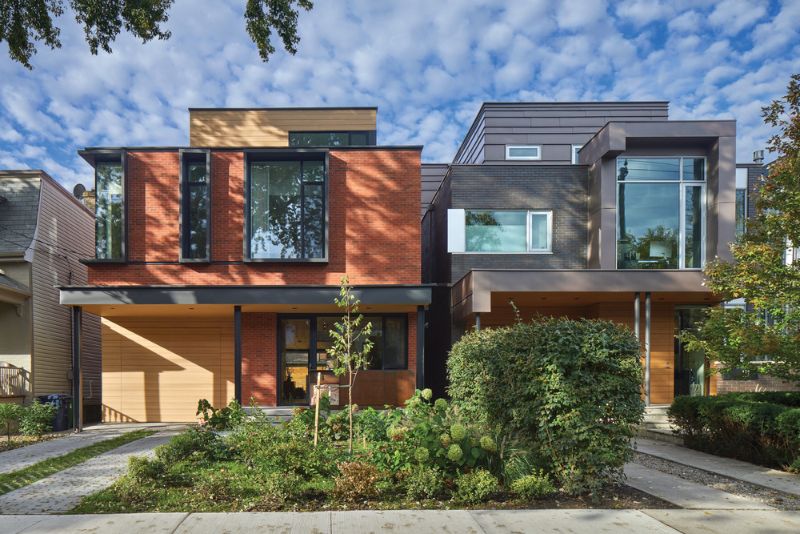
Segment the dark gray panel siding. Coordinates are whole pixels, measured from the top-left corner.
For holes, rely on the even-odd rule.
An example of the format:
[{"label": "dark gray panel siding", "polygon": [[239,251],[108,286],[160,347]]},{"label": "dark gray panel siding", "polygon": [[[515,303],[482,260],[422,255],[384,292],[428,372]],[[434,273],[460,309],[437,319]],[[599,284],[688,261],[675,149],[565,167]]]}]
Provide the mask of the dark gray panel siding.
[{"label": "dark gray panel siding", "polygon": [[[509,165],[546,165],[571,163],[571,144],[583,145],[609,121],[647,121],[668,119],[668,102],[632,102],[602,103],[488,103],[483,106],[454,159],[454,163],[485,163]],[[542,159],[537,161],[505,161],[505,146],[514,144],[533,144],[542,146]]]},{"label": "dark gray panel siding", "polygon": [[448,169],[448,164],[422,164],[421,169],[421,217],[425,214]]},{"label": "dark gray panel siding", "polygon": [[[553,211],[553,254],[448,254],[450,261],[450,282],[458,281],[471,269],[487,268],[502,269],[581,269],[587,268],[588,170],[586,166],[514,166],[483,165],[479,166],[453,166],[448,179],[450,190],[450,208],[461,209],[544,209]],[[446,241],[446,226],[443,232]]]}]

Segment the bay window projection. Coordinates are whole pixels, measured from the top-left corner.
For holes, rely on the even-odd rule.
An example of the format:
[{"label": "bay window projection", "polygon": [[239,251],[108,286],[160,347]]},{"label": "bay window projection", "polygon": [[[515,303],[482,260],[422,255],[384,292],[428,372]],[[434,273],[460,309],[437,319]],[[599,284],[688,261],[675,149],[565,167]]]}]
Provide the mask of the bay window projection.
[{"label": "bay window projection", "polygon": [[123,168],[120,158],[112,161],[98,161],[95,166],[95,188],[96,192],[95,215],[95,236],[96,260],[124,260],[124,183]]},{"label": "bay window projection", "polygon": [[619,157],[617,161],[617,268],[622,269],[702,269],[704,260],[706,160],[700,157]]}]

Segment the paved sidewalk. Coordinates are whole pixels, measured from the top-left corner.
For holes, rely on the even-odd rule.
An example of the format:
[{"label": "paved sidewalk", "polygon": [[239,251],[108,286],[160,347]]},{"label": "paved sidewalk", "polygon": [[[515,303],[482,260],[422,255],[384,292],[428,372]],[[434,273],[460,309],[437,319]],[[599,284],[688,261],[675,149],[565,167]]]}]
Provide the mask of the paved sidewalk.
[{"label": "paved sidewalk", "polygon": [[787,493],[800,496],[800,476],[785,472],[756,465],[733,459],[715,456],[674,444],[641,438],[636,438],[636,450],[642,453],[725,476],[766,487]]},{"label": "paved sidewalk", "polygon": [[[0,514],[42,514],[67,512],[76,506],[83,497],[108,487],[126,471],[129,457],[135,455],[150,455],[155,447],[167,442],[178,430],[165,430],[151,436],[134,441],[95,457],[83,463],[59,472],[19,489],[0,496]],[[6,518],[0,517],[0,524]]]},{"label": "paved sidewalk", "polygon": [[69,435],[15,449],[8,451],[0,452],[0,474],[19,470],[44,460],[66,454],[78,449],[136,430],[147,428],[157,429],[168,428],[170,425],[120,424],[111,425],[97,425],[86,428],[83,432]]},{"label": "paved sidewalk", "polygon": [[773,510],[775,509],[754,499],[750,499],[700,484],[666,473],[634,463],[630,463],[625,466],[626,484],[639,490],[662,499],[682,508],[691,509],[720,510]]},{"label": "paved sidewalk", "polygon": [[396,534],[419,534],[431,532],[489,534],[518,533],[522,532],[591,534],[602,533],[626,534],[646,532],[650,534],[675,533],[733,534],[760,532],[795,534],[800,531],[800,512],[758,511],[659,510],[590,510],[507,510],[503,511],[421,510],[329,512],[296,513],[292,512],[257,513],[210,513],[188,514],[181,513],[53,516],[6,516],[1,518],[3,534],[78,533],[146,533],[183,534],[268,532],[273,533],[308,533],[327,534],[381,532]]}]

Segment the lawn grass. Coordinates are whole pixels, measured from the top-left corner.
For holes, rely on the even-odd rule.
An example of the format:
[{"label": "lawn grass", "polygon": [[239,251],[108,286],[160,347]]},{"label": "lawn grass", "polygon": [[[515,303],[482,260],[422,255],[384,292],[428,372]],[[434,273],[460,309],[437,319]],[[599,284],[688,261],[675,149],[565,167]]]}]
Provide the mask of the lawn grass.
[{"label": "lawn grass", "polygon": [[38,480],[86,461],[94,457],[128,443],[155,434],[153,430],[137,430],[97,443],[78,449],[64,455],[47,459],[17,471],[0,474],[0,495],[4,494],[28,485]]}]

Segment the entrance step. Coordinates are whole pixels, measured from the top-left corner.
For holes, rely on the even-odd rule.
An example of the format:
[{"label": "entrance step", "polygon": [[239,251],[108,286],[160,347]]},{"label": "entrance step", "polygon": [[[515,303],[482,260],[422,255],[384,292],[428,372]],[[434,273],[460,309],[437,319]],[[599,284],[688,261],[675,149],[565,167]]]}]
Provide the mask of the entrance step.
[{"label": "entrance step", "polygon": [[[310,406],[294,406],[290,407],[258,407],[262,412],[272,418],[277,423],[287,422],[291,419],[296,408],[310,408]],[[252,408],[248,407],[244,409],[249,413],[251,412]]]},{"label": "entrance step", "polygon": [[681,437],[673,433],[671,429],[663,429],[651,428],[642,426],[637,429],[637,437],[679,445],[683,445],[683,441]]}]

